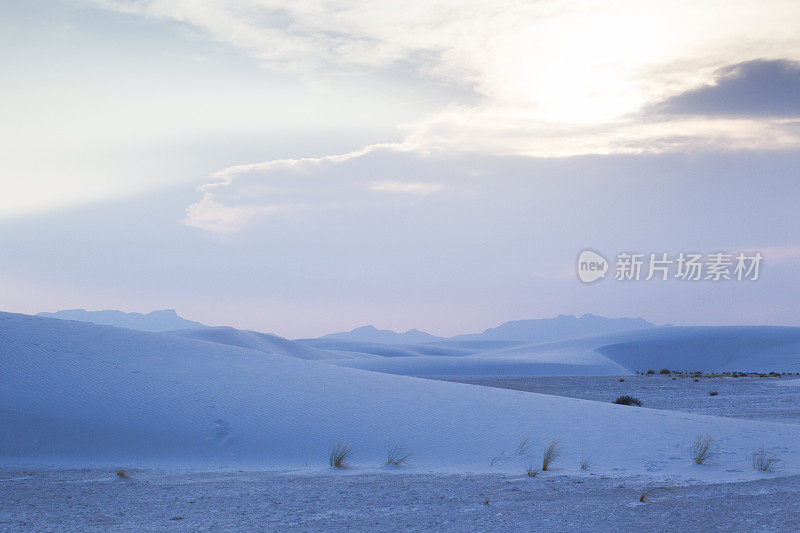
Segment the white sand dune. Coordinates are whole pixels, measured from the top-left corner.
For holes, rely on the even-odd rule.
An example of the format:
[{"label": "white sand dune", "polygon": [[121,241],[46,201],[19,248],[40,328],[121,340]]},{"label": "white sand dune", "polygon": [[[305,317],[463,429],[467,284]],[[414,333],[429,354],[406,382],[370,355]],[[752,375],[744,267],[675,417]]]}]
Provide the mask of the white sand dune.
[{"label": "white sand dune", "polygon": [[[304,339],[295,341],[307,346],[323,350],[343,351],[353,353],[362,353],[383,358],[427,356],[437,357],[442,356],[446,357],[451,356],[456,357],[470,355],[482,350],[461,343],[445,341],[421,344],[400,344],[396,345],[383,343],[378,343],[348,340],[319,338],[321,339]],[[490,344],[488,350],[496,347]]]},{"label": "white sand dune", "polygon": [[168,332],[164,334],[199,340],[208,341],[231,346],[246,348],[276,355],[281,355],[309,360],[317,360],[360,357],[357,355],[350,355],[338,351],[320,350],[277,336],[253,331],[241,330],[230,327],[205,327]]},{"label": "white sand dune", "polygon": [[[0,312],[0,464],[175,466],[238,468],[281,468],[327,467],[327,455],[334,442],[349,442],[353,448],[352,464],[361,469],[381,466],[388,445],[399,444],[414,453],[412,468],[419,471],[503,471],[519,473],[527,459],[512,452],[526,435],[537,455],[549,439],[560,438],[565,452],[556,467],[575,472],[581,451],[592,458],[595,471],[620,474],[651,473],[701,479],[742,479],[760,476],[751,469],[747,453],[764,444],[780,456],[780,473],[800,473],[800,427],[652,410],[506,390],[368,372],[194,339]],[[716,463],[693,466],[684,447],[699,433],[713,434],[721,447]],[[489,464],[503,450],[507,459]]]},{"label": "white sand dune", "polygon": [[[591,353],[601,355],[633,372],[665,368],[686,371],[738,371],[761,372],[778,371],[791,372],[800,371],[800,328],[793,327],[739,326],[683,327],[663,327],[599,335],[563,341],[518,347],[517,352],[527,351],[531,357],[541,357],[549,355],[567,360]],[[503,356],[502,351],[482,355]]]},{"label": "white sand dune", "polygon": [[664,368],[687,371],[699,371],[800,372],[800,328],[788,327],[661,327],[605,334],[560,341],[518,345],[482,352],[458,359],[447,359],[419,356],[394,359],[378,358],[361,361],[335,361],[338,365],[400,375],[449,377],[464,376],[623,375]]},{"label": "white sand dune", "polygon": [[516,347],[509,349],[457,358],[422,356],[386,358],[374,358],[366,360],[331,361],[332,364],[365,370],[400,375],[424,377],[478,377],[543,376],[580,376],[627,375],[633,373],[607,358],[591,351],[585,351],[566,354],[554,352],[537,352],[525,347]]}]

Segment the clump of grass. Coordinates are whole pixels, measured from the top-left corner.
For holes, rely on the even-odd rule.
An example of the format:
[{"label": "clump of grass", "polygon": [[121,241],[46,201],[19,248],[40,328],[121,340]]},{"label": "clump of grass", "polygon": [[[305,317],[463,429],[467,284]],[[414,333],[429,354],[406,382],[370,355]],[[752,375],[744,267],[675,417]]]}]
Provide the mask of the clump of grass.
[{"label": "clump of grass", "polygon": [[670,370],[666,368],[662,368],[659,373],[663,375],[667,375],[671,374],[671,372]]},{"label": "clump of grass", "polygon": [[651,502],[654,497],[664,492],[668,492],[671,488],[662,486],[663,487],[650,487],[644,488],[640,494],[639,501],[641,503],[647,503]]},{"label": "clump of grass", "polygon": [[582,470],[586,470],[590,469],[591,465],[590,459],[584,455],[584,452],[583,445],[581,445],[581,458],[579,464],[579,468]]},{"label": "clump of grass", "polygon": [[516,455],[527,455],[529,452],[529,437],[524,438],[517,447],[515,451]]},{"label": "clump of grass", "polygon": [[525,468],[525,474],[529,477],[535,477],[542,471],[535,465],[534,461],[530,461],[526,467]]},{"label": "clump of grass", "polygon": [[754,469],[763,472],[774,472],[777,461],[777,459],[774,454],[768,453],[763,447],[752,454],[752,464]]},{"label": "clump of grass", "polygon": [[[522,440],[514,450],[514,454],[518,456],[530,455],[529,440],[531,438],[527,437]],[[505,450],[503,450],[490,461],[490,466],[494,466],[496,464],[506,460],[512,456],[506,454]]]},{"label": "clump of grass", "polygon": [[413,454],[405,451],[404,449],[397,445],[395,445],[388,448],[387,453],[387,460],[385,464],[395,466],[402,466],[406,464],[408,460]]},{"label": "clump of grass", "polygon": [[629,395],[622,395],[615,399],[612,403],[622,405],[633,405],[641,407],[643,402],[637,398],[633,397]]},{"label": "clump of grass", "polygon": [[560,443],[558,439],[554,439],[545,449],[543,453],[542,466],[541,471],[548,471],[553,462],[561,455],[561,448]]},{"label": "clump of grass", "polygon": [[651,375],[655,374],[655,371],[651,369],[648,369],[646,372],[647,375]]},{"label": "clump of grass", "polygon": [[343,444],[337,443],[331,450],[329,457],[329,463],[331,467],[342,468],[348,468],[346,461],[352,450],[349,444],[345,443]]},{"label": "clump of grass", "polygon": [[505,455],[505,451],[501,451],[501,453],[491,459],[490,466],[493,466],[498,463],[505,460],[507,458]]},{"label": "clump of grass", "polygon": [[117,476],[124,479],[128,479],[130,478],[130,474],[124,469],[118,469],[116,472],[116,476]]},{"label": "clump of grass", "polygon": [[710,436],[698,435],[690,447],[690,451],[693,462],[699,465],[704,464],[713,455],[713,451],[711,447],[714,438]]},{"label": "clump of grass", "polygon": [[717,396],[719,394],[718,391],[710,391],[709,394],[709,396]]}]

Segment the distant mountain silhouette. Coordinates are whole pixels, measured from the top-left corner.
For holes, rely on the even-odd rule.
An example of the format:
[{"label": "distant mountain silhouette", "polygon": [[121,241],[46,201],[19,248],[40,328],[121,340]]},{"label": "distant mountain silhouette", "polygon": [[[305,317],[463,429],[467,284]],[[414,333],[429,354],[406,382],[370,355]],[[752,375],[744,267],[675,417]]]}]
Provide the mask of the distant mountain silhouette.
[{"label": "distant mountain silhouette", "polygon": [[320,337],[320,339],[326,339],[356,341],[386,344],[417,344],[430,342],[443,339],[418,330],[414,329],[401,333],[389,330],[380,330],[371,325],[357,328],[351,331],[330,334]]},{"label": "distant mountain silhouette", "polygon": [[468,334],[452,337],[452,340],[504,340],[526,342],[544,342],[598,334],[655,327],[655,325],[641,318],[611,318],[587,314],[577,317],[573,315],[565,315],[561,314],[554,318],[520,320],[507,322],[494,328],[490,328],[479,334]]},{"label": "distant mountain silhouette", "polygon": [[116,310],[88,311],[81,309],[63,310],[52,313],[38,313],[38,316],[77,321],[151,332],[161,332],[192,328],[206,327],[203,323],[187,320],[177,315],[174,309],[157,310],[147,314],[137,313],[127,313]]},{"label": "distant mountain silhouette", "polygon": [[611,318],[587,314],[579,316],[561,314],[554,318],[520,320],[507,322],[496,327],[487,329],[482,333],[466,334],[448,338],[438,337],[416,329],[401,333],[390,330],[380,330],[371,325],[357,328],[351,331],[331,334],[320,337],[315,340],[332,340],[401,345],[430,343],[440,341],[446,344],[456,341],[513,341],[518,343],[547,342],[584,336],[656,327],[655,325],[641,318]]}]

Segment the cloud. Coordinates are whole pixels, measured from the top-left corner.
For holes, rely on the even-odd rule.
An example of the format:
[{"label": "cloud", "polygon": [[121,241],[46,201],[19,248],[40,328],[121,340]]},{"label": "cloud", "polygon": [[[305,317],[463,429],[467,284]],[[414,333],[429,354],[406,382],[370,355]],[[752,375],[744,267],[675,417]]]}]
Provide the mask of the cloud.
[{"label": "cloud", "polygon": [[745,251],[752,253],[760,252],[764,256],[767,261],[784,262],[782,261],[793,260],[800,258],[800,245],[787,245],[783,246],[773,246],[754,248],[746,248]]},{"label": "cloud", "polygon": [[768,57],[800,57],[800,35],[794,22],[800,18],[800,4],[793,0],[777,0],[771,3],[676,0],[653,1],[617,0],[600,4],[584,0],[507,0],[491,3],[478,0],[410,0],[400,8],[391,0],[326,2],[322,0],[290,3],[268,0],[222,0],[214,2],[94,0],[103,7],[188,24],[215,40],[236,46],[268,66],[312,77],[350,73],[373,76],[404,73],[411,64],[424,76],[454,86],[470,88],[481,97],[478,102],[457,101],[429,117],[403,126],[412,149],[447,149],[554,156],[594,153],[629,153],[686,149],[687,144],[737,149],[759,139],[764,130],[776,129],[770,136],[797,146],[796,124],[770,122],[749,122],[689,117],[653,117],[642,111],[657,103],[691,91],[715,78],[720,68]]},{"label": "cloud", "polygon": [[400,144],[378,144],[354,152],[317,158],[288,159],[230,167],[215,174],[213,182],[201,186],[202,199],[187,208],[184,221],[187,225],[215,232],[227,232],[238,231],[250,223],[276,215],[295,212],[328,210],[376,204],[375,193],[395,193],[388,196],[425,196],[444,190],[444,185],[429,178],[426,182],[421,179],[427,174],[434,176],[441,170],[431,158],[407,150]]},{"label": "cloud", "polygon": [[654,108],[659,111],[668,114],[693,115],[714,115],[748,117],[800,117],[800,62],[785,60],[755,60],[725,67],[719,70],[717,78],[710,84],[694,89],[673,97]]},{"label": "cloud", "polygon": [[[187,210],[186,224],[209,230],[232,231],[271,216],[385,202],[457,197],[469,189],[471,169],[447,170],[448,177],[440,180],[441,159],[460,154],[547,158],[596,154],[644,154],[714,150],[789,150],[800,148],[800,118],[793,113],[757,112],[742,94],[754,91],[765,72],[783,84],[773,96],[786,108],[794,74],[782,63],[762,59],[800,57],[800,34],[796,28],[800,7],[796,0],[755,1],[621,0],[599,3],[584,0],[501,0],[410,0],[401,7],[389,0],[328,2],[321,0],[288,3],[275,0],[221,0],[213,2],[187,2],[183,0],[93,0],[101,7],[187,25],[216,41],[237,47],[269,68],[307,79],[345,74],[361,77],[410,77],[407,81],[417,87],[416,75],[467,91],[452,91],[453,101],[427,116],[398,125],[405,137],[395,145],[373,145],[357,152],[311,159],[290,159],[226,168],[201,188],[203,198]],[[669,102],[670,112],[652,112],[660,102]],[[484,170],[494,176],[496,168]]]},{"label": "cloud", "polygon": [[429,194],[441,191],[444,185],[437,183],[405,182],[376,182],[369,186],[370,190],[377,192],[402,193],[413,194]]}]

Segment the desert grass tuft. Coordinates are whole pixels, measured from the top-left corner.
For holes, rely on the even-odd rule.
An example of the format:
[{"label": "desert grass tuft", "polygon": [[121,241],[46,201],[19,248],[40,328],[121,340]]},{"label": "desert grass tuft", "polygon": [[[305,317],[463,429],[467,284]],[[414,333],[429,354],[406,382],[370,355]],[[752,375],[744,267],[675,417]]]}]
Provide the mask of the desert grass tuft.
[{"label": "desert grass tuft", "polygon": [[650,503],[654,497],[662,493],[670,491],[670,487],[662,486],[660,487],[650,487],[644,488],[640,494],[639,501],[641,503]]},{"label": "desert grass tuft", "polygon": [[494,466],[499,463],[507,459],[506,454],[505,456],[505,451],[501,451],[501,453],[492,458],[491,463],[490,461],[490,466]]},{"label": "desert grass tuft", "polygon": [[581,447],[581,458],[579,464],[579,468],[582,470],[589,470],[591,467],[591,463],[590,458],[585,456],[584,452],[584,448],[582,444]]},{"label": "desert grass tuft", "polygon": [[703,464],[713,456],[713,451],[711,446],[714,438],[710,436],[698,435],[691,445],[690,447],[690,451],[693,462],[699,465]]},{"label": "desert grass tuft", "polygon": [[527,455],[529,452],[529,437],[524,438],[517,447],[515,451],[516,455]]},{"label": "desert grass tuft", "polygon": [[752,454],[752,464],[754,469],[763,472],[774,472],[777,461],[777,459],[774,454],[768,453],[763,447]]},{"label": "desert grass tuft", "polygon": [[404,449],[397,445],[395,445],[388,448],[387,453],[387,460],[385,464],[395,466],[402,466],[406,464],[408,460],[413,454],[405,451]]},{"label": "desert grass tuft", "polygon": [[118,469],[116,472],[116,476],[117,476],[124,479],[128,479],[130,478],[130,474],[124,469]]},{"label": "desert grass tuft", "polygon": [[535,477],[542,471],[535,465],[534,461],[530,461],[526,467],[525,468],[525,474],[529,477]]},{"label": "desert grass tuft", "polygon": [[561,455],[561,450],[560,443],[558,439],[554,439],[545,449],[543,453],[542,466],[542,471],[548,471],[553,462]]},{"label": "desert grass tuft", "polygon": [[349,444],[345,443],[343,444],[337,443],[331,450],[329,457],[329,463],[331,467],[342,468],[348,468],[346,461],[352,450]]}]

